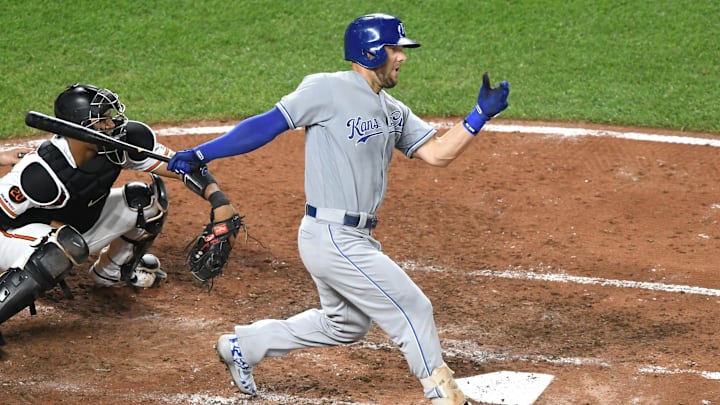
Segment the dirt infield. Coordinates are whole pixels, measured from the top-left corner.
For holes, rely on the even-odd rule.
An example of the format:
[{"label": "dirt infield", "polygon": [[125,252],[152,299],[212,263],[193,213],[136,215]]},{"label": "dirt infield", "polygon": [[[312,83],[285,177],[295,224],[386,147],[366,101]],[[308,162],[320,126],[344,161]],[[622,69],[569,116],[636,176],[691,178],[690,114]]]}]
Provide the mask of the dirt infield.
[{"label": "dirt infield", "polygon": [[[506,370],[552,374],[555,378],[535,404],[720,404],[720,309],[720,259],[720,170],[717,147],[632,140],[601,136],[567,137],[520,133],[485,132],[449,169],[435,169],[397,154],[393,159],[387,196],[375,234],[386,253],[402,265],[432,301],[448,364],[461,377]],[[362,342],[345,347],[300,351],[261,363],[254,373],[261,395],[252,401],[235,390],[212,348],[219,334],[230,332],[233,326],[266,318],[284,318],[318,305],[315,289],[296,252],[296,232],[304,207],[302,131],[292,131],[248,155],[212,162],[209,166],[249,225],[250,239],[236,245],[227,269],[210,293],[195,286],[183,265],[183,248],[208,220],[208,205],[177,182],[168,182],[171,207],[165,230],[153,248],[168,273],[168,281],[159,290],[94,289],[83,265],[66,278],[76,297],[68,301],[57,288],[37,302],[38,315],[32,317],[25,311],[2,324],[7,344],[0,353],[0,404],[428,404],[399,351],[376,326]],[[210,139],[212,135],[161,137],[161,141],[176,150]],[[145,180],[147,175],[127,172],[120,181]]]}]

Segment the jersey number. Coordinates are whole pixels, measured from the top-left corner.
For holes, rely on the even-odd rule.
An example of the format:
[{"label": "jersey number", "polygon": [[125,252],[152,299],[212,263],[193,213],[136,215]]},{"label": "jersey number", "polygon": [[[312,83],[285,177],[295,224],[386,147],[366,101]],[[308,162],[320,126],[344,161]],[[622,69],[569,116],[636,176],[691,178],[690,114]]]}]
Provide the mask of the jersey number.
[{"label": "jersey number", "polygon": [[18,186],[13,186],[9,191],[9,195],[12,200],[16,203],[20,203],[25,202],[26,198]]}]

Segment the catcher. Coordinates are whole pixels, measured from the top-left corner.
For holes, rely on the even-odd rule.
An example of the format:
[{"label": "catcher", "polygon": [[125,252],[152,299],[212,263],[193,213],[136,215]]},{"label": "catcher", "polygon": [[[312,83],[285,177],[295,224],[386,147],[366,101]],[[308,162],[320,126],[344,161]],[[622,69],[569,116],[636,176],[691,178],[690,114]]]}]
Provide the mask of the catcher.
[{"label": "catcher", "polygon": [[[194,279],[202,285],[222,271],[242,222],[241,218],[205,166],[199,167],[184,176],[164,170],[164,162],[137,153],[113,149],[56,134],[20,159],[0,181],[0,271],[5,271],[0,276],[0,324],[27,307],[35,314],[34,300],[59,283],[68,298],[73,296],[63,279],[73,266],[85,262],[90,255],[98,254],[97,259],[89,269],[89,275],[96,285],[102,287],[131,286],[137,288],[157,288],[168,275],[161,269],[159,258],[147,252],[163,228],[168,208],[168,196],[164,182],[158,175],[182,180],[190,190],[209,202],[211,206],[210,223],[192,247],[188,260]],[[87,127],[161,155],[170,156],[175,152],[158,142],[152,129],[143,123],[126,119],[124,105],[113,91],[86,84],[73,84],[60,93],[54,104],[55,117]],[[148,183],[134,181],[113,189],[114,184],[123,169],[147,172],[151,176]]]}]

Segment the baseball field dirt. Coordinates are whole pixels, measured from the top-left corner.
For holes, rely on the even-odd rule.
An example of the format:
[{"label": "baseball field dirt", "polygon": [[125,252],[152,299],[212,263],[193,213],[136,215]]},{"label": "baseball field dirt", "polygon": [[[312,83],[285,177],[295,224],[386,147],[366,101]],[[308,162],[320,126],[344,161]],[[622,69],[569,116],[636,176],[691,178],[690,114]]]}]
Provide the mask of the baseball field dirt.
[{"label": "baseball field dirt", "polygon": [[[459,378],[503,370],[549,374],[555,377],[535,404],[720,404],[720,276],[718,272],[720,245],[720,170],[717,147],[600,136],[564,136],[483,131],[463,156],[446,169],[437,169],[396,154],[391,165],[389,187],[375,234],[387,254],[401,264],[431,300],[447,362]],[[184,249],[208,221],[209,205],[177,182],[167,181],[171,205],[164,231],[152,249],[169,275],[161,288],[135,291],[128,288],[94,288],[84,264],[66,279],[76,298],[67,300],[58,287],[37,302],[38,315],[21,312],[0,327],[8,344],[0,349],[0,404],[429,404],[397,348],[376,326],[363,341],[344,347],[297,351],[282,358],[266,359],[254,372],[260,395],[252,400],[236,391],[212,347],[220,334],[231,332],[234,325],[267,318],[285,318],[318,305],[315,289],[297,254],[296,231],[304,211],[303,174],[303,132],[289,131],[263,148],[246,155],[211,162],[209,167],[245,220],[250,234],[236,243],[229,264],[210,292],[195,285],[184,265]],[[161,141],[177,151],[211,139],[214,135],[161,136]],[[606,130],[709,139],[711,135],[646,129],[613,127]],[[149,179],[146,174],[124,173],[121,182]],[[202,122],[191,126],[233,125],[226,122]]]}]

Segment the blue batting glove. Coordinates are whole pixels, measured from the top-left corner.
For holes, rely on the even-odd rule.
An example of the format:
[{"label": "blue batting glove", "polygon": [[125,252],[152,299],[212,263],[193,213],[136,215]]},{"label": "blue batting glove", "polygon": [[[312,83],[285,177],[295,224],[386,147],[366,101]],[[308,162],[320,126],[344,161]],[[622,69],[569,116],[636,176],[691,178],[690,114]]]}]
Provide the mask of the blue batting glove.
[{"label": "blue batting glove", "polygon": [[495,88],[490,87],[490,80],[488,74],[484,72],[483,77],[483,83],[479,93],[476,106],[468,115],[463,122],[464,127],[473,135],[477,134],[485,123],[497,115],[508,107],[509,84],[505,81],[500,82],[499,86]]},{"label": "blue batting glove", "polygon": [[178,152],[171,158],[167,165],[167,170],[180,174],[187,174],[191,172],[193,167],[198,167],[204,164],[203,154],[199,150],[191,149],[187,149]]}]

